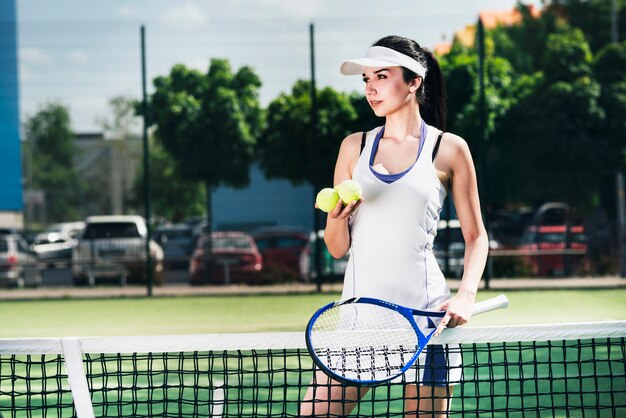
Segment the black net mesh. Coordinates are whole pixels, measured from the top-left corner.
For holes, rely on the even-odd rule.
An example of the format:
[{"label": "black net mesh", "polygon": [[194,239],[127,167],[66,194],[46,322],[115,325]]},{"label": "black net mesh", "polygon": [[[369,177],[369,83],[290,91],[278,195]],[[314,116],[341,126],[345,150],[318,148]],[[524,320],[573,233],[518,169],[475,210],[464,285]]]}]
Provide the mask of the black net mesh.
[{"label": "black net mesh", "polygon": [[[461,344],[463,362],[461,382],[453,387],[411,386],[404,378],[377,386],[360,388],[360,402],[345,402],[358,389],[339,384],[332,387],[337,395],[331,402],[325,394],[330,384],[320,375],[314,380],[315,368],[306,349],[235,350],[202,352],[179,352],[135,354],[84,354],[83,361],[96,417],[302,417],[301,408],[308,389],[318,398],[307,405],[319,416],[337,416],[351,412],[350,416],[369,417],[398,417],[417,410],[433,413],[442,412],[449,403],[449,414],[456,416],[602,416],[611,417],[626,416],[626,375],[625,370],[626,346],[624,337],[596,339],[502,343]],[[4,417],[76,417],[62,355],[0,355],[0,411]],[[446,365],[426,364],[422,362],[418,367],[434,374],[447,372]]]}]

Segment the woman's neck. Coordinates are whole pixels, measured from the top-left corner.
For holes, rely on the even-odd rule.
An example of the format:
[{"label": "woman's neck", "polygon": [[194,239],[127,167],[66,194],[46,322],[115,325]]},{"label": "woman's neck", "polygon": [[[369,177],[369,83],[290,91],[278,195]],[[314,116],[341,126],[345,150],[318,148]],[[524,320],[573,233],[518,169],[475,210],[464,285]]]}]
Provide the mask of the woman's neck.
[{"label": "woman's neck", "polygon": [[419,138],[422,120],[418,107],[406,106],[393,113],[386,116],[384,137],[399,140],[414,138]]}]

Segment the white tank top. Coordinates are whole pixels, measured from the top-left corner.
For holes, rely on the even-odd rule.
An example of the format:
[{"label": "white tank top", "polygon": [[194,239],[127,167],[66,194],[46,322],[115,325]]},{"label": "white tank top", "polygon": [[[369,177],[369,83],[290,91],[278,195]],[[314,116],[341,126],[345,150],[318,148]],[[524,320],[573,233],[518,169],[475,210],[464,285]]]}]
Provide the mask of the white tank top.
[{"label": "white tank top", "polygon": [[439,180],[432,162],[432,151],[440,131],[423,123],[422,139],[416,162],[392,183],[386,183],[375,174],[371,165],[373,147],[381,133],[382,126],[367,133],[365,146],[354,169],[353,178],[362,185],[364,202],[360,205],[350,219],[351,242],[350,256],[344,279],[343,298],[368,296],[382,299],[408,307],[421,309],[433,307],[450,297],[450,291],[439,268],[433,253],[433,243],[440,214],[446,194],[445,188]]}]

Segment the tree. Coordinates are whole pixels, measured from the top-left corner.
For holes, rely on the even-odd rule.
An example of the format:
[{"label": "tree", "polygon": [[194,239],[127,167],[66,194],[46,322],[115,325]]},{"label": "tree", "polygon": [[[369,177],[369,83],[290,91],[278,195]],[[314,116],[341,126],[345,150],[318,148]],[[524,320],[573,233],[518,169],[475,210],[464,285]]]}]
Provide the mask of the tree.
[{"label": "tree", "polygon": [[350,94],[349,100],[356,113],[357,117],[351,125],[350,132],[368,131],[385,123],[385,119],[377,116],[370,107],[369,103],[362,92],[354,93]]},{"label": "tree", "polygon": [[57,222],[74,220],[78,217],[77,208],[77,193],[79,182],[78,176],[73,166],[74,147],[73,145],[74,137],[70,127],[70,118],[68,110],[62,103],[51,102],[42,106],[39,111],[25,122],[25,138],[28,150],[26,154],[31,156],[30,164],[31,176],[29,183],[29,189],[40,189],[45,193],[46,201],[46,207],[45,222]]},{"label": "tree", "polygon": [[604,139],[601,143],[608,147],[603,162],[606,186],[602,192],[602,200],[609,213],[613,213],[616,206],[616,195],[613,187],[615,171],[625,172],[626,168],[626,120],[624,116],[626,112],[626,75],[623,70],[626,66],[626,41],[618,44],[610,44],[599,51],[594,64],[594,72],[601,87],[600,103],[606,113],[605,123],[601,127],[599,136]]},{"label": "tree", "polygon": [[626,126],[626,91],[626,74],[624,70],[626,66],[626,41],[618,44],[610,44],[598,52],[594,65],[594,72],[602,90],[600,102],[606,113],[606,121],[603,125],[602,136],[609,138],[613,152],[608,156],[613,157],[608,161],[613,168],[622,170],[626,169],[626,142],[625,138]]},{"label": "tree", "polygon": [[245,187],[249,182],[249,167],[252,160],[253,148],[261,130],[262,116],[257,92],[262,83],[252,69],[244,67],[233,73],[227,60],[212,59],[207,73],[187,68],[183,65],[177,65],[172,68],[169,75],[155,78],[153,82],[155,89],[149,104],[150,122],[156,126],[155,135],[165,151],[174,159],[176,172],[189,181],[199,181],[205,184],[207,203],[207,215],[210,231],[211,219],[211,190],[218,186]]},{"label": "tree", "polygon": [[[282,94],[270,103],[267,112],[267,124],[259,143],[260,166],[268,178],[281,178],[289,180],[294,184],[309,183],[317,189],[323,185],[332,185],[334,168],[341,140],[350,133],[358,117],[347,94],[339,93],[329,87],[317,91],[318,123],[316,128],[317,134],[314,140],[311,124],[311,109],[310,82],[301,80],[295,83],[290,94]],[[366,127],[360,127],[360,131]]]},{"label": "tree", "polygon": [[[611,42],[611,6],[612,0],[552,0],[547,8],[548,12],[566,19],[571,26],[581,29],[589,43],[591,49],[594,54]],[[626,0],[615,0],[619,34],[618,38],[622,40],[626,38],[626,7]]]},{"label": "tree", "polygon": [[489,36],[493,41],[494,53],[510,62],[517,72],[525,74],[531,74],[537,71],[541,66],[541,61],[548,37],[552,34],[567,31],[568,27],[565,20],[555,13],[544,12],[538,17],[533,16],[529,7],[519,4],[517,9],[523,19],[516,25],[498,26],[489,31]]},{"label": "tree", "polygon": [[[201,182],[189,180],[181,177],[171,156],[163,147],[160,142],[150,138],[150,168],[151,202],[155,218],[164,218],[174,222],[179,222],[185,219],[205,215],[205,189]],[[133,203],[135,207],[140,207],[144,201],[143,169],[135,179],[133,186]]]},{"label": "tree", "polygon": [[448,105],[448,115],[447,124],[448,130],[463,137],[468,143],[472,151],[480,181],[481,195],[486,211],[498,205],[501,194],[499,190],[502,177],[497,161],[503,156],[498,146],[500,139],[494,133],[499,122],[519,99],[520,91],[527,81],[528,77],[519,74],[507,59],[497,56],[492,34],[487,32],[485,42],[484,84],[486,139],[480,130],[481,110],[480,100],[479,59],[477,49],[466,47],[457,42],[452,46],[451,51],[440,59],[447,85]]},{"label": "tree", "polygon": [[120,96],[115,96],[109,100],[109,106],[111,110],[111,118],[103,117],[97,118],[97,122],[101,127],[106,138],[111,139],[140,139],[141,135],[141,121],[137,109],[139,104],[137,100],[130,97]]},{"label": "tree", "polygon": [[551,200],[561,200],[576,206],[583,214],[596,204],[602,183],[598,162],[605,158],[606,148],[603,144],[604,139],[596,135],[605,114],[599,104],[600,86],[592,77],[592,55],[582,32],[576,28],[566,32],[549,35],[541,63],[543,76],[539,79],[531,93],[521,99],[508,113],[500,125],[497,134],[502,147],[515,151],[512,157],[506,161],[512,181],[506,197],[510,201],[527,201],[535,203]]}]

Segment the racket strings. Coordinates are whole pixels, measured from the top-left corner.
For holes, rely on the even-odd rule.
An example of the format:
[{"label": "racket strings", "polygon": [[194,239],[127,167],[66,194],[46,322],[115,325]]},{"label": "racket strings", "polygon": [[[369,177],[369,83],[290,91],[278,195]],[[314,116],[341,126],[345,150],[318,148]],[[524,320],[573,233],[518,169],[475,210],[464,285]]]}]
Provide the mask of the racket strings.
[{"label": "racket strings", "polygon": [[338,375],[350,380],[369,381],[383,380],[401,373],[408,362],[412,360],[419,348],[418,338],[410,322],[401,314],[395,311],[374,305],[364,304],[350,304],[333,307],[318,317],[312,328],[310,337],[311,345],[319,360],[324,366]]}]

